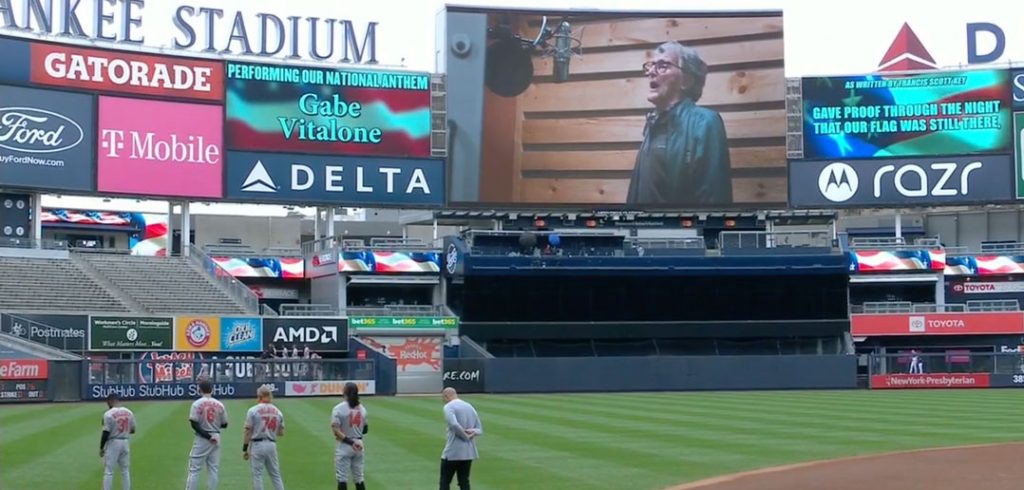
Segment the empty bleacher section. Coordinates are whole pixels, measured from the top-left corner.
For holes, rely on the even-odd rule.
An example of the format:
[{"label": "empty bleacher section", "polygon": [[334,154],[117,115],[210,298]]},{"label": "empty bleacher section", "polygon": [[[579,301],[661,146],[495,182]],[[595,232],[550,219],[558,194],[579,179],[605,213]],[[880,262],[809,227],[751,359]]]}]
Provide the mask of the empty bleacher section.
[{"label": "empty bleacher section", "polygon": [[202,258],[138,256],[123,254],[93,253],[79,253],[81,258],[90,264],[99,274],[150,313],[159,314],[257,314],[255,304],[245,303],[224,286],[216,282],[196,265],[196,261]]},{"label": "empty bleacher section", "polygon": [[66,258],[0,257],[0,310],[11,312],[21,311],[30,312],[129,312],[130,308],[102,285],[92,278],[73,261]]}]

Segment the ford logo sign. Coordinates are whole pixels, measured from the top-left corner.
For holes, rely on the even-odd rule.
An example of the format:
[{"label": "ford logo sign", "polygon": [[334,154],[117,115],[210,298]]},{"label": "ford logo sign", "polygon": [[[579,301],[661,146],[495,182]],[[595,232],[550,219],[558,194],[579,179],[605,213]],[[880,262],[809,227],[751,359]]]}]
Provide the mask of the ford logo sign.
[{"label": "ford logo sign", "polygon": [[84,138],[84,132],[81,126],[71,119],[59,113],[30,107],[0,107],[0,147],[15,151],[30,153],[53,153],[67,150],[76,147]]}]

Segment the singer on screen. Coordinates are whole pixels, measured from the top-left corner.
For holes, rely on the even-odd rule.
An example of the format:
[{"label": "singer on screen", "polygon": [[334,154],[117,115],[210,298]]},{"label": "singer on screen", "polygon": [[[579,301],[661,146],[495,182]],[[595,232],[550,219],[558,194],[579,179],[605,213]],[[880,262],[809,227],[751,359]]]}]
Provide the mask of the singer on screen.
[{"label": "singer on screen", "polygon": [[627,204],[644,205],[678,205],[708,207],[731,204],[732,200],[730,177],[730,160],[725,127],[721,117],[716,111],[696,105],[702,96],[708,67],[695,50],[675,42],[667,42],[655,49],[653,59],[643,64],[643,69],[649,83],[647,99],[655,106],[648,114],[644,130],[644,138],[637,155],[627,198]]}]

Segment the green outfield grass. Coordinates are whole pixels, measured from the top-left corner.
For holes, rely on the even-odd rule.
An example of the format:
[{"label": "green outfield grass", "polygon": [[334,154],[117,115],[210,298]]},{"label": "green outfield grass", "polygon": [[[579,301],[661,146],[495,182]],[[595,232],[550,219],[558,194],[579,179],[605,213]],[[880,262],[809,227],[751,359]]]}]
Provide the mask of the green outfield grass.
[{"label": "green outfield grass", "polygon": [[[1019,440],[1024,391],[1009,390],[788,392],[465,396],[480,412],[486,433],[479,441],[481,458],[473,468],[474,490],[539,489],[655,489],[716,475],[788,463],[892,450]],[[101,462],[98,456],[99,425],[104,403],[0,406],[0,489],[100,489]],[[406,490],[435,488],[444,431],[439,397],[365,398],[372,428],[366,442],[368,488]],[[186,419],[189,402],[127,402],[137,415],[140,430],[131,443],[133,488],[143,490],[184,489],[186,461],[192,438]],[[289,431],[279,445],[286,488],[306,490],[334,488],[329,413],[337,399],[279,399]],[[225,434],[220,476],[222,489],[249,489],[249,469],[240,456],[242,418],[250,400],[228,401],[232,425]]]}]

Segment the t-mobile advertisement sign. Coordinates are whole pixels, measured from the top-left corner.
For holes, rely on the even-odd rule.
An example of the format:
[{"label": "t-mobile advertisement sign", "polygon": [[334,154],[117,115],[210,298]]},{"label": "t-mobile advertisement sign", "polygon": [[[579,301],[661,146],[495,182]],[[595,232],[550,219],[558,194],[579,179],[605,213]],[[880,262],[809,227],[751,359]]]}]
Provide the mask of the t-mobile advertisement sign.
[{"label": "t-mobile advertisement sign", "polygon": [[101,96],[98,107],[98,172],[97,187],[100,192],[135,195],[201,198],[221,198],[223,158],[222,149],[222,109],[218,106],[118,98]]}]

